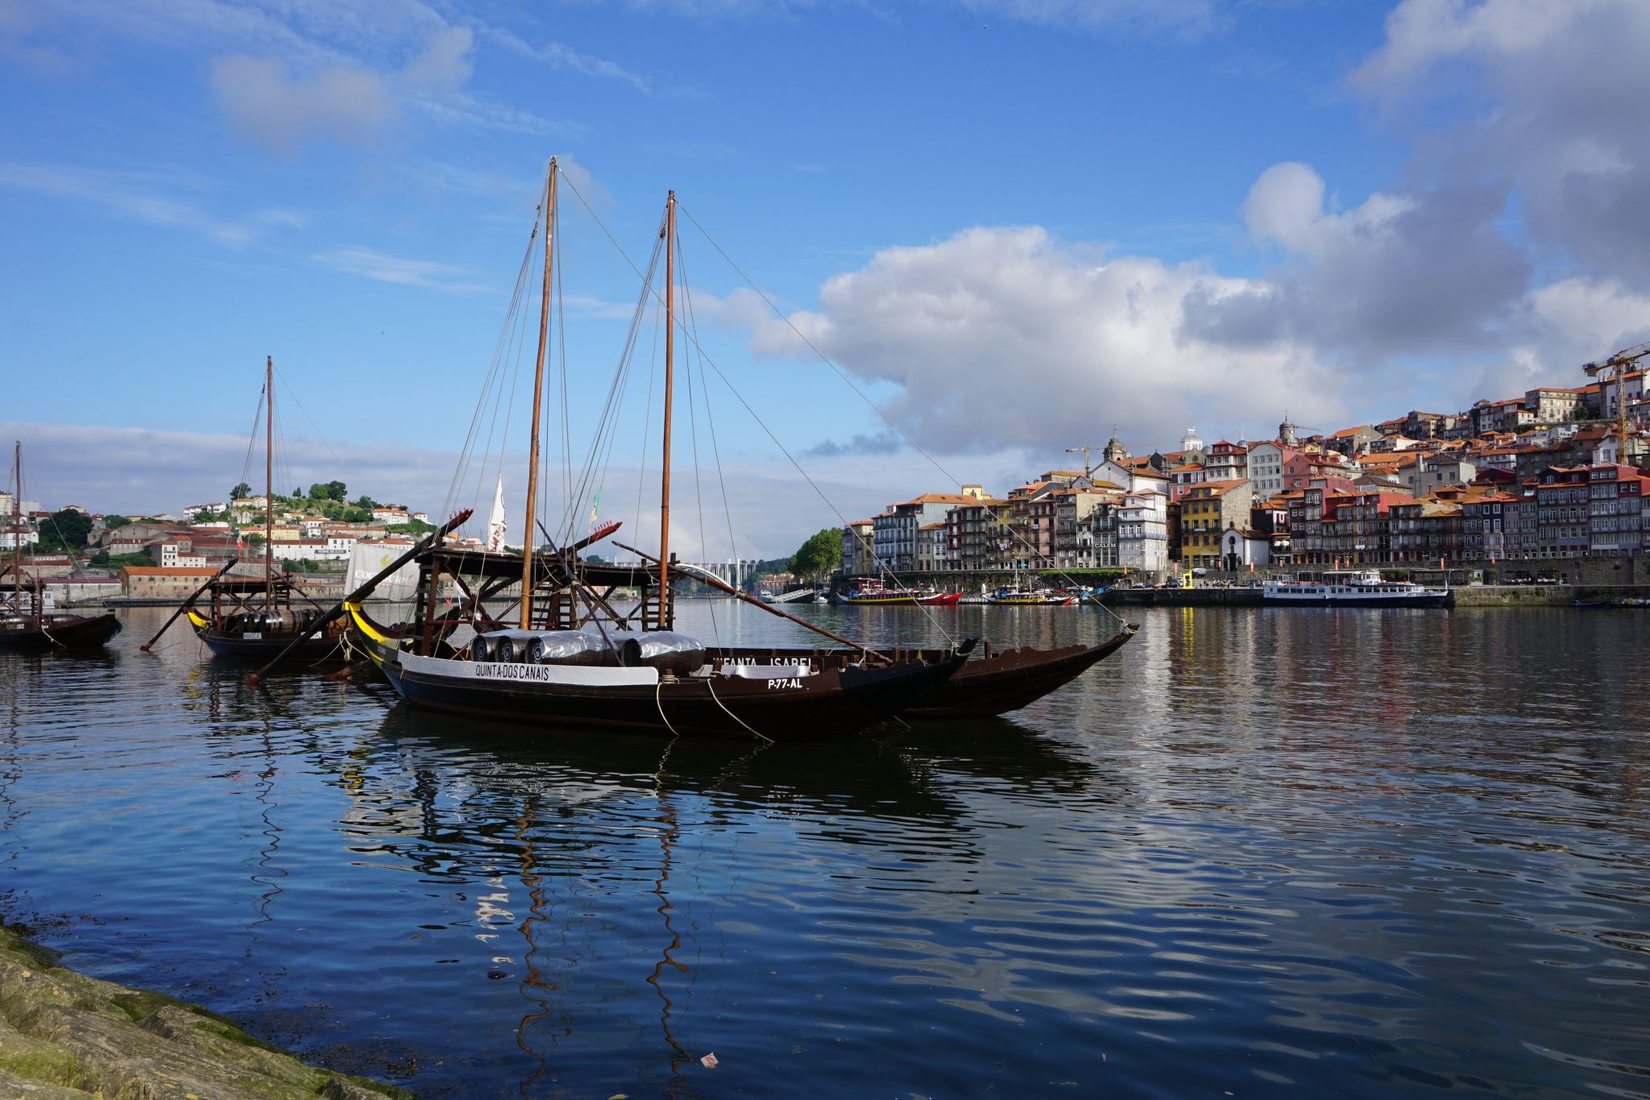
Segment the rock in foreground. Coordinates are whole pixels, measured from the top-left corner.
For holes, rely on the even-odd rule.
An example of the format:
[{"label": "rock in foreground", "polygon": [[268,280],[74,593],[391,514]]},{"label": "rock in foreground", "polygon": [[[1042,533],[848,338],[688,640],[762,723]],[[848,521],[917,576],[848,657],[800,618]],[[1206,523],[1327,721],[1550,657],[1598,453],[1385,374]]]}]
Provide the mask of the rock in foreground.
[{"label": "rock in foreground", "polygon": [[285,1100],[321,1097],[330,1100],[406,1100],[413,1095],[403,1090],[314,1068],[251,1038],[223,1019],[174,999],[87,977],[58,965],[55,955],[28,942],[8,929],[0,928],[0,1095],[27,1100]]}]

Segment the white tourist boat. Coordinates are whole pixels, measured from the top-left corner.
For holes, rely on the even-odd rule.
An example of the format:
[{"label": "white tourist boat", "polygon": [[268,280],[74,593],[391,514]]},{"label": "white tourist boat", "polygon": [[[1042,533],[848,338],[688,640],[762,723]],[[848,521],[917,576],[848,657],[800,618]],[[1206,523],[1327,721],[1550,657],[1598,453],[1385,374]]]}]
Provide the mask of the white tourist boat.
[{"label": "white tourist boat", "polygon": [[1454,595],[1449,586],[1431,587],[1408,581],[1396,581],[1384,579],[1378,570],[1325,571],[1315,579],[1279,580],[1266,582],[1263,587],[1263,603],[1267,605],[1288,606],[1424,607],[1453,607]]}]

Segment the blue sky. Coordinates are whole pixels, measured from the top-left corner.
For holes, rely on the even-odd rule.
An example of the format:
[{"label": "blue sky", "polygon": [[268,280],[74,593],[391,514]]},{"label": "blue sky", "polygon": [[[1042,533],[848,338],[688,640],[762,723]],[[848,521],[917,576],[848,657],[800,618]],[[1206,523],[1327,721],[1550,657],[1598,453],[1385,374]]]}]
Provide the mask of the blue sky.
[{"label": "blue sky", "polygon": [[[160,511],[219,497],[242,476],[265,355],[281,374],[283,482],[328,480],[434,512],[449,506],[453,470],[499,334],[551,154],[631,256],[646,256],[666,190],[787,316],[768,314],[691,228],[683,242],[706,347],[824,493],[805,487],[761,430],[730,415],[716,420],[742,557],[788,554],[810,531],[961,480],[1000,492],[1116,431],[1134,451],[1172,447],[1190,424],[1206,439],[1270,437],[1282,416],[1323,429],[1582,380],[1579,364],[1650,337],[1649,7],[1631,0],[1406,0],[1397,4],[1285,0],[993,0],[875,3],[697,0],[531,3],[0,0],[0,376],[0,431],[24,441],[29,496],[104,511]],[[564,258],[575,416],[597,405],[636,289],[592,227],[568,229]],[[938,463],[917,456],[803,345],[803,335]],[[672,541],[710,557],[728,552],[720,536],[686,532]]]}]

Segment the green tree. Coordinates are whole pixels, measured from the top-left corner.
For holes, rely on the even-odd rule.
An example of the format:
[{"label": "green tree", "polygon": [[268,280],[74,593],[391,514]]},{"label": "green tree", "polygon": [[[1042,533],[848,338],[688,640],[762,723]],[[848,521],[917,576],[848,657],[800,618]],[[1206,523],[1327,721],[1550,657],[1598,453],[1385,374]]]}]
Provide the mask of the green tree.
[{"label": "green tree", "polygon": [[236,484],[230,492],[230,500],[248,499],[252,494],[252,490],[250,485],[243,481]]},{"label": "green tree", "polygon": [[808,576],[816,582],[840,566],[842,559],[842,537],[840,529],[826,528],[809,537],[792,557],[789,563],[789,571],[799,576]]},{"label": "green tree", "polygon": [[93,525],[91,517],[82,512],[71,509],[63,509],[54,513],[41,525],[40,536],[43,544],[74,551],[84,550]]},{"label": "green tree", "polygon": [[347,500],[347,489],[345,483],[341,481],[335,480],[327,483],[326,487],[326,498],[334,501],[343,502]]},{"label": "green tree", "polygon": [[379,506],[378,502],[374,501],[370,496],[363,494],[354,502],[354,506],[369,511]]},{"label": "green tree", "polygon": [[114,530],[129,525],[133,520],[123,515],[105,515],[104,520],[105,529]]}]

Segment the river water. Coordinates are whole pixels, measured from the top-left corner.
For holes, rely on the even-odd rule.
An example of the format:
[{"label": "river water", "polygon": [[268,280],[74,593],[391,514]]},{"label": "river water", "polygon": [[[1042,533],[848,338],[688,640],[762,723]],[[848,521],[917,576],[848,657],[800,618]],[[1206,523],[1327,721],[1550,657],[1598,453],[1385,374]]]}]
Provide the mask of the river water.
[{"label": "river water", "polygon": [[[1078,682],[1007,719],[887,729],[843,743],[794,747],[570,734],[529,739],[513,729],[407,712],[380,680],[298,673],[252,690],[176,626],[152,655],[138,650],[168,612],[137,608],[104,658],[0,658],[0,910],[84,972],[199,1002],[309,1059],[441,1097],[1007,1096],[1650,1096],[1650,688],[1637,668],[1648,611],[1136,609],[1140,635]],[[971,634],[1046,645],[1111,633],[1101,608],[816,608],[799,612],[884,642]],[[751,607],[684,603],[686,627],[723,638],[791,640],[789,629]]]}]

